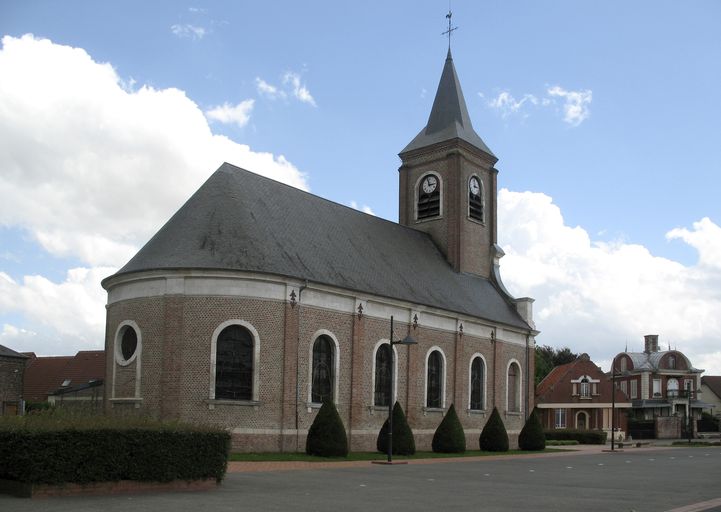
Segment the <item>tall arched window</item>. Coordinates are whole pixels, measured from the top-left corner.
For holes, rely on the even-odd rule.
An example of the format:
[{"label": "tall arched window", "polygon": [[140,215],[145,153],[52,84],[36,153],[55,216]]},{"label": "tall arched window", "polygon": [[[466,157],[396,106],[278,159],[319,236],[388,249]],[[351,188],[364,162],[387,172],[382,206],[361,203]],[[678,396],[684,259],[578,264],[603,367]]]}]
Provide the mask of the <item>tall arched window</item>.
[{"label": "tall arched window", "polygon": [[434,174],[426,174],[421,180],[418,187],[417,220],[435,217],[440,215],[441,183],[439,178]]},{"label": "tall arched window", "polygon": [[392,359],[391,352],[391,348],[388,343],[384,343],[378,347],[375,357],[374,395],[374,406],[388,406],[390,401],[391,371]]},{"label": "tall arched window", "polygon": [[674,378],[670,378],[667,382],[667,396],[671,398],[680,396],[679,389],[679,384],[678,380]]},{"label": "tall arched window", "polygon": [[320,335],[314,343],[312,355],[312,374],[311,401],[315,403],[321,403],[326,397],[333,401],[333,384],[334,380],[333,369],[333,342],[325,335]]},{"label": "tall arched window", "polygon": [[230,325],[222,330],[217,338],[216,353],[215,399],[253,400],[253,362],[254,354],[253,337],[249,330],[240,325]]},{"label": "tall arched window", "polygon": [[483,401],[484,395],[484,388],[485,372],[484,363],[481,357],[479,356],[474,358],[471,364],[470,381],[470,410],[484,410],[484,405]]},{"label": "tall arched window", "polygon": [[590,387],[590,383],[588,378],[584,376],[581,380],[580,383],[580,396],[586,398],[591,396]]},{"label": "tall arched window", "polygon": [[426,407],[431,408],[443,408],[443,358],[441,354],[438,350],[434,350],[429,354],[427,364],[427,384]]},{"label": "tall arched window", "polygon": [[481,181],[476,175],[472,175],[469,181],[468,188],[468,204],[469,209],[468,213],[469,217],[480,222],[484,222],[483,190],[483,186]]},{"label": "tall arched window", "polygon": [[507,382],[507,397],[508,411],[513,412],[520,412],[520,368],[516,362],[512,362],[508,367]]}]

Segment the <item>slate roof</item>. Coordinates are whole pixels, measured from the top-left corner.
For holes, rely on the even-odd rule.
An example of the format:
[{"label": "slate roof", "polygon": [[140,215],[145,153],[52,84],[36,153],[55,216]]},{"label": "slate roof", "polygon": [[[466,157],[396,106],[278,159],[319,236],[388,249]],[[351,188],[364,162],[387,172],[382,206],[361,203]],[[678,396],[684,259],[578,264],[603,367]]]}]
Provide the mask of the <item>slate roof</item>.
[{"label": "slate roof", "polygon": [[679,355],[685,359],[688,367],[688,371],[698,373],[702,371],[693,367],[689,359],[682,353],[676,350],[672,350],[670,351],[660,351],[647,353],[645,352],[623,352],[619,355],[624,354],[630,357],[633,364],[633,369],[630,371],[656,371],[660,369],[659,366],[661,361],[665,355],[672,352]]},{"label": "slate roof", "polygon": [[492,152],[473,128],[451,54],[449,49],[430,115],[427,124],[413,140],[401,151],[401,155],[407,152],[434,144],[458,138],[467,142],[488,154],[495,157]]},{"label": "slate roof", "polygon": [[701,381],[702,385],[708,386],[711,391],[721,400],[721,376],[702,376]]},{"label": "slate roof", "polygon": [[[490,280],[474,275],[454,272],[428,234],[355,210],[225,163],[201,187],[115,276],[150,270],[203,269],[249,271],[284,276],[439,308],[498,322],[525,330],[531,329],[511,305],[508,298]],[[112,276],[102,282],[106,289]]]},{"label": "slate roof", "polygon": [[28,357],[28,356],[22,354],[2,345],[0,345],[0,357],[4,357],[24,359]]},{"label": "slate roof", "polygon": [[24,375],[24,389],[23,394],[25,401],[38,402],[46,401],[49,395],[59,389],[65,380],[69,380],[71,387],[87,384],[91,381],[103,380],[105,376],[105,351],[80,351],[74,356],[59,356],[39,357],[32,355],[26,367]]}]

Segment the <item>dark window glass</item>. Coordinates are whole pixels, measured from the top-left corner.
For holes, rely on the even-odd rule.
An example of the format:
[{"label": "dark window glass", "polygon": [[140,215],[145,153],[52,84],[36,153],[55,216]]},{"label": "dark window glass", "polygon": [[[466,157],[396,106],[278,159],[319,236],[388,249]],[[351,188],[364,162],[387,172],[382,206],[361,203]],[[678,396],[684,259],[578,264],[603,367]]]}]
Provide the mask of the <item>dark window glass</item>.
[{"label": "dark window glass", "polygon": [[231,325],[222,330],[217,340],[216,355],[216,389],[215,395],[216,399],[252,400],[253,396],[253,356],[254,348],[252,335],[247,329],[239,325]]},{"label": "dark window glass", "polygon": [[315,403],[321,403],[326,397],[333,401],[333,352],[332,341],[326,336],[321,336],[316,339],[313,348],[312,375],[312,382],[311,401]]},{"label": "dark window glass", "polygon": [[440,214],[440,192],[441,184],[437,177],[433,176],[436,184],[434,189],[429,193],[425,192],[424,189],[423,184],[427,177],[422,178],[419,188],[419,192],[417,210],[417,219],[424,219],[439,216]]},{"label": "dark window glass", "polygon": [[509,366],[508,373],[508,410],[511,411],[516,412],[520,410],[519,398],[518,394],[519,388],[519,372],[517,364],[513,363]]},{"label": "dark window glass", "polygon": [[375,380],[374,405],[379,406],[388,406],[390,401],[391,371],[392,358],[391,355],[391,347],[387,344],[383,344],[377,349],[375,359]]},{"label": "dark window glass", "polygon": [[[483,200],[482,198],[483,190],[481,187],[477,194],[474,194],[472,189],[469,186],[469,215],[472,219],[484,222]],[[479,185],[480,187],[480,180],[478,180]]]},{"label": "dark window glass", "polygon": [[484,373],[483,362],[480,357],[476,357],[473,361],[471,367],[471,390],[470,409],[475,410],[483,410],[483,387]]},{"label": "dark window glass", "polygon": [[137,348],[137,334],[134,328],[126,326],[123,333],[121,341],[121,353],[123,357],[126,361],[130,359],[134,354]]},{"label": "dark window glass", "polygon": [[437,351],[433,351],[429,356],[428,361],[427,388],[427,401],[426,406],[430,408],[442,408],[442,393],[443,363],[441,354]]}]

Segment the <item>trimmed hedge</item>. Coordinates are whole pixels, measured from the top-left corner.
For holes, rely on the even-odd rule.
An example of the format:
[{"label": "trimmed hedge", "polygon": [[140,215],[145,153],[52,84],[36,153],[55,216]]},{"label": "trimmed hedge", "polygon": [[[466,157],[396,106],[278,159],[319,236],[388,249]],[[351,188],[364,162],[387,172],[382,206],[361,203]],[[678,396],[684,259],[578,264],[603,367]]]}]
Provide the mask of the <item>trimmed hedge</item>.
[{"label": "trimmed hedge", "polygon": [[501,452],[505,452],[509,450],[509,442],[506,429],[496,407],[494,407],[491,415],[480,435],[479,440],[480,450],[484,451]]},{"label": "trimmed hedge", "polygon": [[607,434],[605,431],[593,430],[576,430],[558,429],[556,430],[546,430],[544,433],[546,440],[573,440],[578,441],[579,444],[606,444]]},{"label": "trimmed hedge", "polygon": [[326,398],[316,416],[309,430],[306,442],[306,454],[326,457],[346,457],[348,453],[348,444],[346,432],[341,419],[334,404],[330,399]]},{"label": "trimmed hedge", "polygon": [[220,482],[225,475],[230,444],[230,435],[225,430],[201,429],[174,424],[164,424],[130,427],[95,426],[87,428],[68,426],[37,428],[30,427],[8,428],[0,423],[0,478],[35,484],[83,483],[125,480],[166,482],[176,480],[215,479]]},{"label": "trimmed hedge", "polygon": [[[400,404],[396,402],[393,409],[393,440],[392,453],[396,455],[411,455],[415,454],[415,442],[413,434],[408,424],[403,410]],[[382,453],[387,453],[388,449],[388,420],[386,419],[378,434],[376,446],[378,451]]]},{"label": "trimmed hedge", "polygon": [[466,447],[465,436],[463,428],[452,404],[445,416],[435,431],[432,443],[432,448],[433,452],[446,453],[462,453],[466,451]]},{"label": "trimmed hedge", "polygon": [[545,450],[545,438],[542,425],[534,409],[529,417],[520,433],[518,441],[520,450],[536,451]]}]

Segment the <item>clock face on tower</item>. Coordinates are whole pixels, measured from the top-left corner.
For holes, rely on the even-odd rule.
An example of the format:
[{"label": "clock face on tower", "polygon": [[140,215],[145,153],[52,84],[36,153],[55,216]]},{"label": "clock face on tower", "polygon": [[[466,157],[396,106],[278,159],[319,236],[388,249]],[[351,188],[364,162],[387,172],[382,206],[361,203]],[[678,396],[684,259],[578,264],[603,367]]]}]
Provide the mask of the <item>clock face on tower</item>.
[{"label": "clock face on tower", "polygon": [[422,189],[426,194],[430,194],[434,192],[438,185],[438,181],[436,177],[432,175],[429,175],[424,178],[422,182]]},{"label": "clock face on tower", "polygon": [[469,183],[469,188],[472,195],[478,196],[480,192],[480,184],[477,177],[473,176],[475,177],[472,177]]}]

